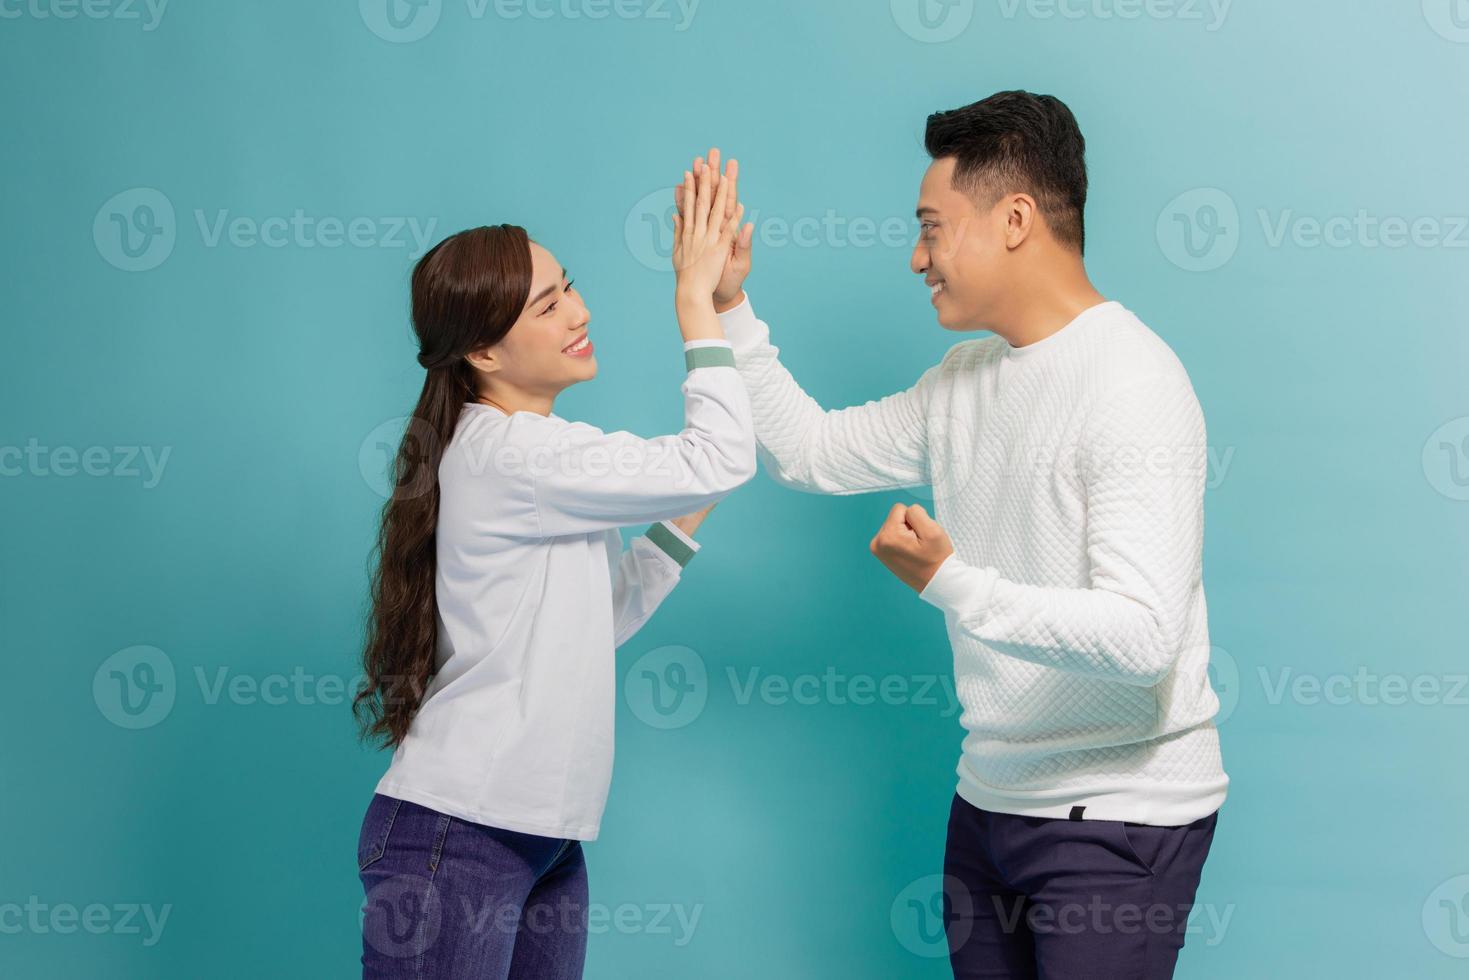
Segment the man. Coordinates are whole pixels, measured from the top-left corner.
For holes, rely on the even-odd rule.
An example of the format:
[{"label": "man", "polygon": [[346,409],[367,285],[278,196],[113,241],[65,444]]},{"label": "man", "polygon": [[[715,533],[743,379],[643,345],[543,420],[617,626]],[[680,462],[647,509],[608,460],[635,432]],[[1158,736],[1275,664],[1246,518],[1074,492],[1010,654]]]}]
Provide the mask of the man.
[{"label": "man", "polygon": [[922,230],[910,266],[929,286],[940,325],[955,332],[990,331],[994,336],[957,343],[908,390],[859,406],[826,412],[795,383],[741,288],[751,265],[748,227],[736,242],[715,302],[752,402],[762,459],[775,481],[811,493],[846,494],[933,485],[935,514],[897,502],[871,542],[871,550],[894,574],[945,614],[966,730],[948,827],[944,906],[955,977],[1171,977],[1227,785],[1213,717],[1219,704],[1206,676],[1209,648],[1201,563],[1206,444],[1203,417],[1187,374],[1169,347],[1124,307],[1095,291],[1083,264],[1086,175],[1083,137],[1069,109],[1054,97],[1004,92],[928,119],[926,147],[932,159],[921,185],[917,212]]}]

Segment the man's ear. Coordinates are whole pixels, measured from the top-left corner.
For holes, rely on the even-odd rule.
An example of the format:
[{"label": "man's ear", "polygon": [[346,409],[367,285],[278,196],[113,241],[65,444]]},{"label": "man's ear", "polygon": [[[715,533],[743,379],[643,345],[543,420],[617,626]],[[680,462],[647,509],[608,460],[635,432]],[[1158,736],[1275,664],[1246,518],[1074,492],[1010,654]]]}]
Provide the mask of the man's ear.
[{"label": "man's ear", "polygon": [[1024,242],[1031,234],[1038,216],[1036,201],[1029,195],[1022,193],[1016,193],[1003,198],[1000,206],[1004,209],[1005,229],[1005,239],[1007,248],[1014,249]]}]

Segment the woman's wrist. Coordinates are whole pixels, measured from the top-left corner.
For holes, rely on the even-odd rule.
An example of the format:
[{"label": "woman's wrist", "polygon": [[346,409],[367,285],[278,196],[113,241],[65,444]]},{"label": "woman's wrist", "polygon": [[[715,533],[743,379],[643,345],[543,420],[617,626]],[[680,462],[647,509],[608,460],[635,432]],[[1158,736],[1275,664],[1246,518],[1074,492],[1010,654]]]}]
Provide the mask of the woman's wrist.
[{"label": "woman's wrist", "polygon": [[711,504],[707,507],[694,513],[673,518],[668,522],[674,525],[680,530],[692,538],[699,527],[715,505]]},{"label": "woman's wrist", "polygon": [[675,291],[675,306],[681,312],[687,310],[693,312],[700,312],[705,308],[713,309],[715,304],[712,293],[708,290],[686,286],[679,284]]},{"label": "woman's wrist", "polygon": [[681,289],[676,292],[675,305],[680,328],[685,341],[698,340],[721,340],[726,339],[716,313],[712,294],[689,292]]}]

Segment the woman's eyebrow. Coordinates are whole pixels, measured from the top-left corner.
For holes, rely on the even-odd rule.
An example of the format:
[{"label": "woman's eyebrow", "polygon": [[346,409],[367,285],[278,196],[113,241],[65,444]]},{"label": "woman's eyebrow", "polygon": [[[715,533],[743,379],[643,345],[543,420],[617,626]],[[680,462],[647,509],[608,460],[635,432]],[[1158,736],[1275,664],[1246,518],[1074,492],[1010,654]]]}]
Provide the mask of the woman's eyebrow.
[{"label": "woman's eyebrow", "polygon": [[[559,282],[546,287],[530,299],[526,304],[525,309],[535,305],[555,291],[559,287]],[[566,270],[562,266],[561,273],[561,280],[564,281],[566,276]]]}]

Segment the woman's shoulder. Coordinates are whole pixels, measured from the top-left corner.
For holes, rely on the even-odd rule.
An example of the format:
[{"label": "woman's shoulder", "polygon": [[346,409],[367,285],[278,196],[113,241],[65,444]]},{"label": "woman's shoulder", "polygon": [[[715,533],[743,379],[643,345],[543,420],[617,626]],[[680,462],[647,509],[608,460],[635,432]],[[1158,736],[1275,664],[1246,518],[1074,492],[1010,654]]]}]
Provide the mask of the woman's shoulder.
[{"label": "woman's shoulder", "polygon": [[487,468],[502,464],[512,465],[540,447],[565,448],[604,436],[603,430],[584,422],[569,420],[555,414],[544,415],[524,409],[508,413],[495,407],[479,403],[466,403],[445,456],[451,467],[462,467],[475,474],[483,473]]}]

